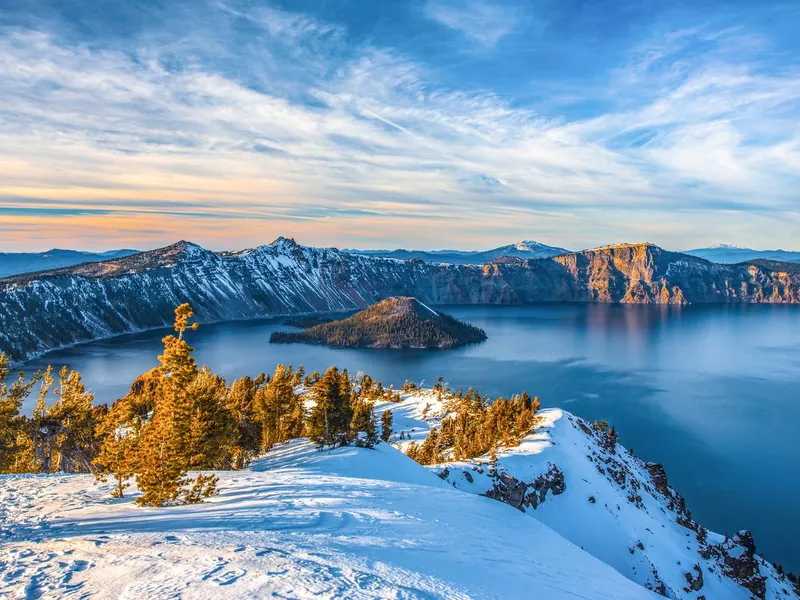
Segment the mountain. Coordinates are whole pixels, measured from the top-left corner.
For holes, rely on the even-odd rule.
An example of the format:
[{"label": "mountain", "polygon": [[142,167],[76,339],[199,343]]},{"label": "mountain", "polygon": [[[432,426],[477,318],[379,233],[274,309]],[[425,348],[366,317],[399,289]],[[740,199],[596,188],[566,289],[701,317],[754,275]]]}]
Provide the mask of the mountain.
[{"label": "mountain", "polygon": [[46,252],[36,253],[0,253],[0,277],[6,277],[20,274],[67,267],[83,263],[105,261],[135,254],[139,251],[126,249],[94,253],[70,250],[54,249]]},{"label": "mountain", "polygon": [[[541,523],[612,567],[628,579],[663,596],[677,600],[716,599],[736,600],[800,598],[800,590],[781,571],[758,555],[755,542],[749,532],[743,530],[728,537],[709,531],[693,519],[683,497],[670,486],[662,465],[643,461],[616,441],[616,437],[559,408],[540,410],[537,428],[516,447],[497,449],[495,456],[487,455],[465,462],[451,461],[428,467],[456,490],[490,498],[511,506],[534,521]],[[449,399],[431,390],[418,390],[402,396],[401,402],[382,402],[375,407],[379,417],[387,408],[393,413],[394,444],[403,450],[413,442],[419,443],[450,413]]]},{"label": "mountain", "polygon": [[757,250],[725,244],[720,244],[706,248],[702,248],[684,251],[685,253],[693,256],[700,257],[715,263],[732,264],[761,259],[783,262],[800,262],[800,252],[781,250]]},{"label": "mountain", "polygon": [[655,598],[652,594],[543,525],[508,506],[456,489],[385,443],[371,450],[347,447],[319,453],[308,440],[297,439],[275,448],[244,471],[218,471],[220,494],[201,504],[146,509],[136,506],[133,499],[109,501],[110,484],[96,485],[92,475],[0,476],[0,597],[196,598],[451,598],[455,600],[510,598],[627,600]]},{"label": "mountain", "polygon": [[273,332],[269,342],[278,343],[301,342],[346,347],[389,348],[449,348],[485,340],[486,336],[483,330],[458,320],[449,315],[430,308],[415,298],[407,297],[392,297],[381,301],[345,319],[317,325],[300,332]]},{"label": "mountain", "polygon": [[399,249],[395,250],[346,250],[346,252],[356,254],[404,260],[415,259],[436,263],[459,264],[481,264],[490,263],[499,258],[504,257],[520,258],[524,259],[547,258],[570,252],[562,248],[548,246],[534,241],[526,240],[514,244],[500,247],[486,251],[472,251],[442,250],[428,251]]},{"label": "mountain", "polygon": [[330,248],[308,248],[282,237],[269,245],[240,252],[218,254],[186,242],[113,260],[0,279],[0,349],[20,360],[66,345],[145,329],[171,326],[175,305],[189,301],[202,322],[359,310],[390,296],[412,296],[429,306],[452,304],[528,304],[540,302],[591,302],[669,304],[717,303],[800,303],[800,264],[763,261],[734,265],[720,265],[646,244],[623,244],[541,259],[506,258],[490,265],[453,265],[355,255]]}]

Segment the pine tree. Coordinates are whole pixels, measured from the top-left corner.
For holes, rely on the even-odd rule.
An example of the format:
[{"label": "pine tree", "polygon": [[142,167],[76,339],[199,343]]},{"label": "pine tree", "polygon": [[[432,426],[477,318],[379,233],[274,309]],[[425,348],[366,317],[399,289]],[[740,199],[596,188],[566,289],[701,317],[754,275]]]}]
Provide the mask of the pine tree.
[{"label": "pine tree", "polygon": [[293,383],[294,377],[291,369],[279,363],[268,385],[260,390],[256,400],[256,413],[262,428],[261,450],[268,452],[274,445],[300,435],[302,426],[302,411],[298,412],[299,399],[295,396]]},{"label": "pine tree", "polygon": [[261,374],[255,380],[245,377],[235,380],[228,391],[226,406],[236,427],[237,434],[231,458],[231,465],[233,469],[238,470],[244,468],[254,456],[258,454],[261,449],[262,431],[262,425],[257,416],[256,399],[266,382],[266,376]]},{"label": "pine tree", "polygon": [[143,430],[142,438],[137,452],[136,467],[137,484],[143,495],[136,501],[142,505],[161,506],[175,502],[187,492],[183,488],[188,482],[186,476],[191,458],[187,455],[190,450],[192,406],[186,390],[199,371],[192,355],[193,349],[184,341],[183,336],[187,328],[196,329],[198,324],[187,325],[193,314],[191,307],[185,303],[176,309],[175,329],[179,337],[171,335],[163,338],[164,352],[159,358],[160,363],[159,372],[161,383],[158,389],[152,419]]},{"label": "pine tree", "polygon": [[45,445],[52,449],[55,461],[51,469],[71,473],[92,471],[91,463],[98,449],[95,438],[96,412],[93,406],[94,395],[86,390],[79,373],[69,370],[65,366],[59,373],[59,386],[55,391],[57,399],[47,411],[48,433],[50,438]]},{"label": "pine tree", "polygon": [[393,415],[391,410],[388,409],[383,412],[381,419],[381,434],[380,436],[383,441],[389,443],[392,433]]},{"label": "pine tree", "polygon": [[352,418],[352,409],[350,405],[351,389],[346,369],[340,373],[336,367],[331,367],[312,387],[309,394],[314,404],[306,422],[306,434],[321,447],[349,443],[350,437],[350,425]]},{"label": "pine tree", "polygon": [[238,436],[238,429],[232,413],[227,406],[227,390],[224,379],[212,373],[207,367],[202,367],[186,388],[186,400],[189,406],[190,423],[187,452],[189,459],[188,469],[225,469],[230,467],[236,453],[235,448]]},{"label": "pine tree", "polygon": [[[351,400],[352,412],[352,417],[350,425],[350,438],[355,439],[357,445],[369,448],[373,448],[378,442],[377,426],[373,403],[353,393]],[[359,437],[359,433],[364,433],[365,437],[363,439]]]},{"label": "pine tree", "polygon": [[29,440],[26,430],[26,419],[20,415],[20,410],[24,401],[30,394],[40,377],[38,373],[31,382],[26,383],[24,374],[20,373],[14,382],[9,387],[7,380],[11,372],[10,366],[11,358],[4,353],[0,352],[0,473],[19,472],[25,468],[22,463],[26,462],[22,455],[29,454]]},{"label": "pine tree", "polygon": [[94,463],[97,478],[102,481],[106,480],[109,475],[113,476],[115,487],[112,493],[113,498],[124,498],[124,492],[128,485],[128,480],[135,474],[135,462],[136,450],[139,439],[137,431],[127,423],[128,412],[129,406],[123,402],[117,402],[99,423],[96,430],[96,434],[99,441],[99,451]]}]

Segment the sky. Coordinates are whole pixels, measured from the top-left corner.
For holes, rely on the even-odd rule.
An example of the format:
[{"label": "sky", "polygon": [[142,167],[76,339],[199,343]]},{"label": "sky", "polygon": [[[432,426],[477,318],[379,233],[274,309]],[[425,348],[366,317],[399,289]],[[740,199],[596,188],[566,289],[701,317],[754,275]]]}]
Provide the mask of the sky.
[{"label": "sky", "polygon": [[800,248],[800,2],[778,0],[174,0],[27,0],[0,3],[0,251],[31,251],[59,247],[83,249],[154,248],[185,238],[212,249],[239,249],[268,243],[282,234],[307,245],[355,248],[489,248],[527,238],[575,250],[609,243],[650,241],[674,250],[726,242],[756,248]]}]

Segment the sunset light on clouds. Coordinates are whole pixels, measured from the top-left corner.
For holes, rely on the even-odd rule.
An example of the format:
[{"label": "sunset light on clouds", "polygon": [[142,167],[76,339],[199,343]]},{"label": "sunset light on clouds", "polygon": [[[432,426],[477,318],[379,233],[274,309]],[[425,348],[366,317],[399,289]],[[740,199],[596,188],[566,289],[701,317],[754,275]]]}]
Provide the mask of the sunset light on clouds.
[{"label": "sunset light on clouds", "polygon": [[605,5],[577,1],[493,4],[487,1],[350,2],[336,9],[324,2],[105,2],[99,3],[35,0],[0,9],[0,237],[4,251],[42,250],[54,246],[94,249],[117,247],[152,248],[185,238],[215,249],[251,247],[285,234],[308,244],[356,247],[486,248],[527,237],[575,249],[620,240],[650,240],[677,249],[732,239],[755,247],[795,247],[800,218],[800,67],[791,59],[800,13],[796,3],[674,2],[669,9],[647,0]]}]

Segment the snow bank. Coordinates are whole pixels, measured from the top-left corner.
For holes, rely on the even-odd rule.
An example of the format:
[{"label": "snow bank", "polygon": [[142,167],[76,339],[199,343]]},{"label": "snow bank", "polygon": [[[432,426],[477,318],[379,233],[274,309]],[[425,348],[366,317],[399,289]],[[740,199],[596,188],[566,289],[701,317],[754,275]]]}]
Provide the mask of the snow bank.
[{"label": "snow bank", "polygon": [[111,501],[107,484],[96,487],[89,475],[9,476],[0,478],[0,596],[41,597],[91,596],[101,598],[235,598],[271,596],[293,598],[649,598],[649,593],[538,522],[502,503],[459,491],[384,443],[374,450],[347,448],[318,453],[307,440],[295,440],[279,447],[247,471],[219,473],[221,494],[205,504],[157,509],[137,507],[131,499]]}]

